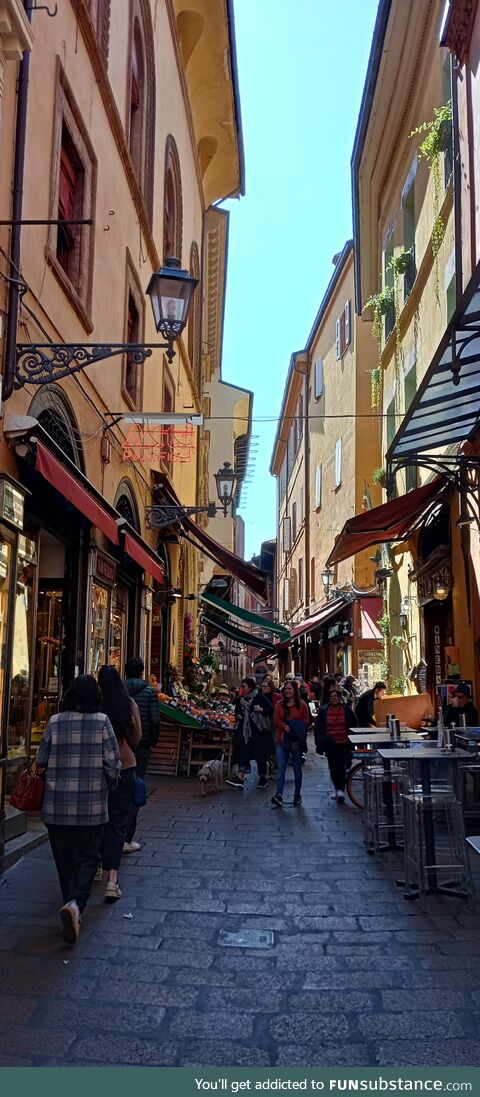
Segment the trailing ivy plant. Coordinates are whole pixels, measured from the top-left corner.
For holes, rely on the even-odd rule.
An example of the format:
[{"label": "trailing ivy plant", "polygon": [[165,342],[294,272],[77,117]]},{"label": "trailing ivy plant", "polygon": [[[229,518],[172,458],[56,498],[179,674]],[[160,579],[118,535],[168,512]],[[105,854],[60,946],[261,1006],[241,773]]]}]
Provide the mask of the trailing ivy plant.
[{"label": "trailing ivy plant", "polygon": [[391,685],[391,690],[392,694],[405,695],[405,691],[407,683],[407,677],[403,675],[393,678]]},{"label": "trailing ivy plant", "polygon": [[437,303],[440,304],[439,291],[439,277],[438,254],[445,235],[445,227],[440,212],[440,196],[441,186],[440,163],[440,154],[446,150],[451,139],[452,105],[450,100],[442,106],[434,109],[434,116],[432,120],[423,123],[410,133],[410,138],[419,134],[426,134],[419,147],[418,157],[428,160],[432,174],[434,193],[434,223],[431,239],[431,243],[435,272],[435,292]]},{"label": "trailing ivy plant", "polygon": [[394,301],[393,287],[387,287],[382,291],[372,295],[365,304],[362,311],[364,312],[371,308],[373,311],[374,316],[372,328],[372,335],[376,339],[378,347],[379,361],[378,365],[371,372],[371,406],[373,410],[377,409],[380,403],[381,383],[381,360],[383,329],[383,318]]},{"label": "trailing ivy plant", "polygon": [[386,585],[385,583],[383,595],[383,611],[382,615],[377,622],[378,627],[383,639],[383,648],[382,675],[388,683],[390,671],[390,616],[388,610],[388,601]]}]

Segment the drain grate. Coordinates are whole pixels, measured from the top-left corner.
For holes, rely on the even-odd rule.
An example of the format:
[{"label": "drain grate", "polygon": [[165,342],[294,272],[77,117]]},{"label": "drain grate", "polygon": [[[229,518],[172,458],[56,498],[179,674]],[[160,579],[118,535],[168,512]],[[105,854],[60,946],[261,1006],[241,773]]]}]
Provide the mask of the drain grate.
[{"label": "drain grate", "polygon": [[272,947],[274,943],[274,935],[273,931],[249,929],[245,929],[237,932],[232,932],[220,930],[219,935],[219,944],[225,947],[244,948],[267,949]]}]

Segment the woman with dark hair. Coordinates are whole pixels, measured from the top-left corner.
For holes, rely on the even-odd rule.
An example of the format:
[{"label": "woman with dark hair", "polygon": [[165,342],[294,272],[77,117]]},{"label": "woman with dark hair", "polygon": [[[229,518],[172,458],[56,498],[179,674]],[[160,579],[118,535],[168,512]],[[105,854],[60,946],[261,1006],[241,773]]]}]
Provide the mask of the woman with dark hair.
[{"label": "woman with dark hair", "polygon": [[287,763],[290,756],[294,773],[295,785],[293,804],[299,806],[302,800],[301,794],[302,778],[302,755],[306,749],[307,732],[311,721],[311,716],[309,708],[305,701],[301,699],[299,691],[299,683],[294,679],[286,681],[281,692],[283,699],[276,704],[274,714],[276,752],[277,762],[276,791],[271,803],[280,808],[283,804],[283,794]]},{"label": "woman with dark hair", "polygon": [[257,788],[263,790],[268,787],[267,768],[268,759],[273,748],[273,742],[271,720],[273,716],[273,706],[268,697],[258,690],[255,679],[247,676],[242,680],[240,693],[235,707],[235,716],[236,722],[233,739],[233,756],[238,774],[231,773],[227,778],[227,784],[238,789],[245,789],[244,774],[250,772],[250,762],[253,757],[257,763],[258,777]]},{"label": "woman with dark hair", "polygon": [[61,711],[50,719],[44,732],[36,757],[36,767],[45,771],[45,791],[42,812],[58,874],[64,903],[60,911],[63,939],[72,945],[78,939],[81,917],[88,900],[93,879],[100,861],[107,813],[108,787],[117,783],[120,766],[119,748],[110,720],[100,709],[100,690],[94,677],[83,675],[74,679],[64,696]]},{"label": "woman with dark hair", "polygon": [[140,713],[134,700],[130,698],[123,680],[114,666],[104,665],[100,670],[98,680],[102,695],[102,707],[110,720],[119,746],[121,765],[120,780],[115,789],[110,790],[108,800],[108,821],[105,828],[103,855],[103,868],[108,872],[105,899],[112,902],[122,897],[118,879],[119,868],[131,810],[135,796],[136,761],[134,751],[140,741],[141,735]]},{"label": "woman with dark hair", "polygon": [[343,803],[345,799],[346,774],[351,765],[352,749],[349,738],[349,733],[357,724],[357,717],[350,707],[343,702],[339,688],[334,684],[330,689],[328,701],[321,709],[315,721],[315,740],[317,753],[326,753],[330,775],[334,789],[331,798],[339,803]]}]

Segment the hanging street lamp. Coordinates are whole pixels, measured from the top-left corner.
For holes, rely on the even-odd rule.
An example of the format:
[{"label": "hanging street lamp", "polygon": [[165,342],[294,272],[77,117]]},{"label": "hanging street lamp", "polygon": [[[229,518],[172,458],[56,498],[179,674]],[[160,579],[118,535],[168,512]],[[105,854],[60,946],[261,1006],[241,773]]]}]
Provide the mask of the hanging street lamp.
[{"label": "hanging street lamp", "polygon": [[228,506],[232,503],[237,479],[237,474],[229,462],[224,462],[223,467],[214,474],[214,478],[216,482],[218,498],[223,507],[224,516],[227,517],[228,510]]}]

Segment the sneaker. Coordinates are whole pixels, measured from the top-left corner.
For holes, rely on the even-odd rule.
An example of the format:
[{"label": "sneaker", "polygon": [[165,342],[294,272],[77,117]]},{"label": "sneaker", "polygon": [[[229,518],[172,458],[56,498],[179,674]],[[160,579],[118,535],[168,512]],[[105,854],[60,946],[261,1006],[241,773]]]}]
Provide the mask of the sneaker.
[{"label": "sneaker", "polygon": [[100,882],[102,881],[103,873],[103,868],[101,864],[100,864],[97,869],[93,882],[95,883]]},{"label": "sneaker", "polygon": [[78,939],[80,928],[80,912],[76,901],[72,900],[65,904],[59,911],[62,924],[62,936],[64,941],[69,944],[75,944]]},{"label": "sneaker", "polygon": [[338,790],[337,797],[337,802],[340,803],[344,803],[345,801],[345,796],[343,792],[339,791]]},{"label": "sneaker", "polygon": [[239,789],[244,789],[244,782],[240,778],[235,776],[232,776],[226,779],[226,783],[232,787]]},{"label": "sneaker", "polygon": [[260,777],[257,784],[257,789],[264,789],[268,787],[268,781],[266,777]]},{"label": "sneaker", "polygon": [[338,795],[336,790],[330,794],[330,798],[335,801],[338,799]]},{"label": "sneaker", "polygon": [[302,798],[300,793],[294,795],[293,804],[293,806],[299,806],[302,802]]},{"label": "sneaker", "polygon": [[126,842],[123,843],[123,853],[126,854],[135,852],[139,851],[141,848],[140,842],[134,841]]},{"label": "sneaker", "polygon": [[278,793],[276,793],[271,799],[272,804],[277,807],[283,806],[283,796]]},{"label": "sneaker", "polygon": [[122,895],[118,882],[108,881],[106,886],[105,895],[104,897],[106,901],[112,902],[120,899]]}]

